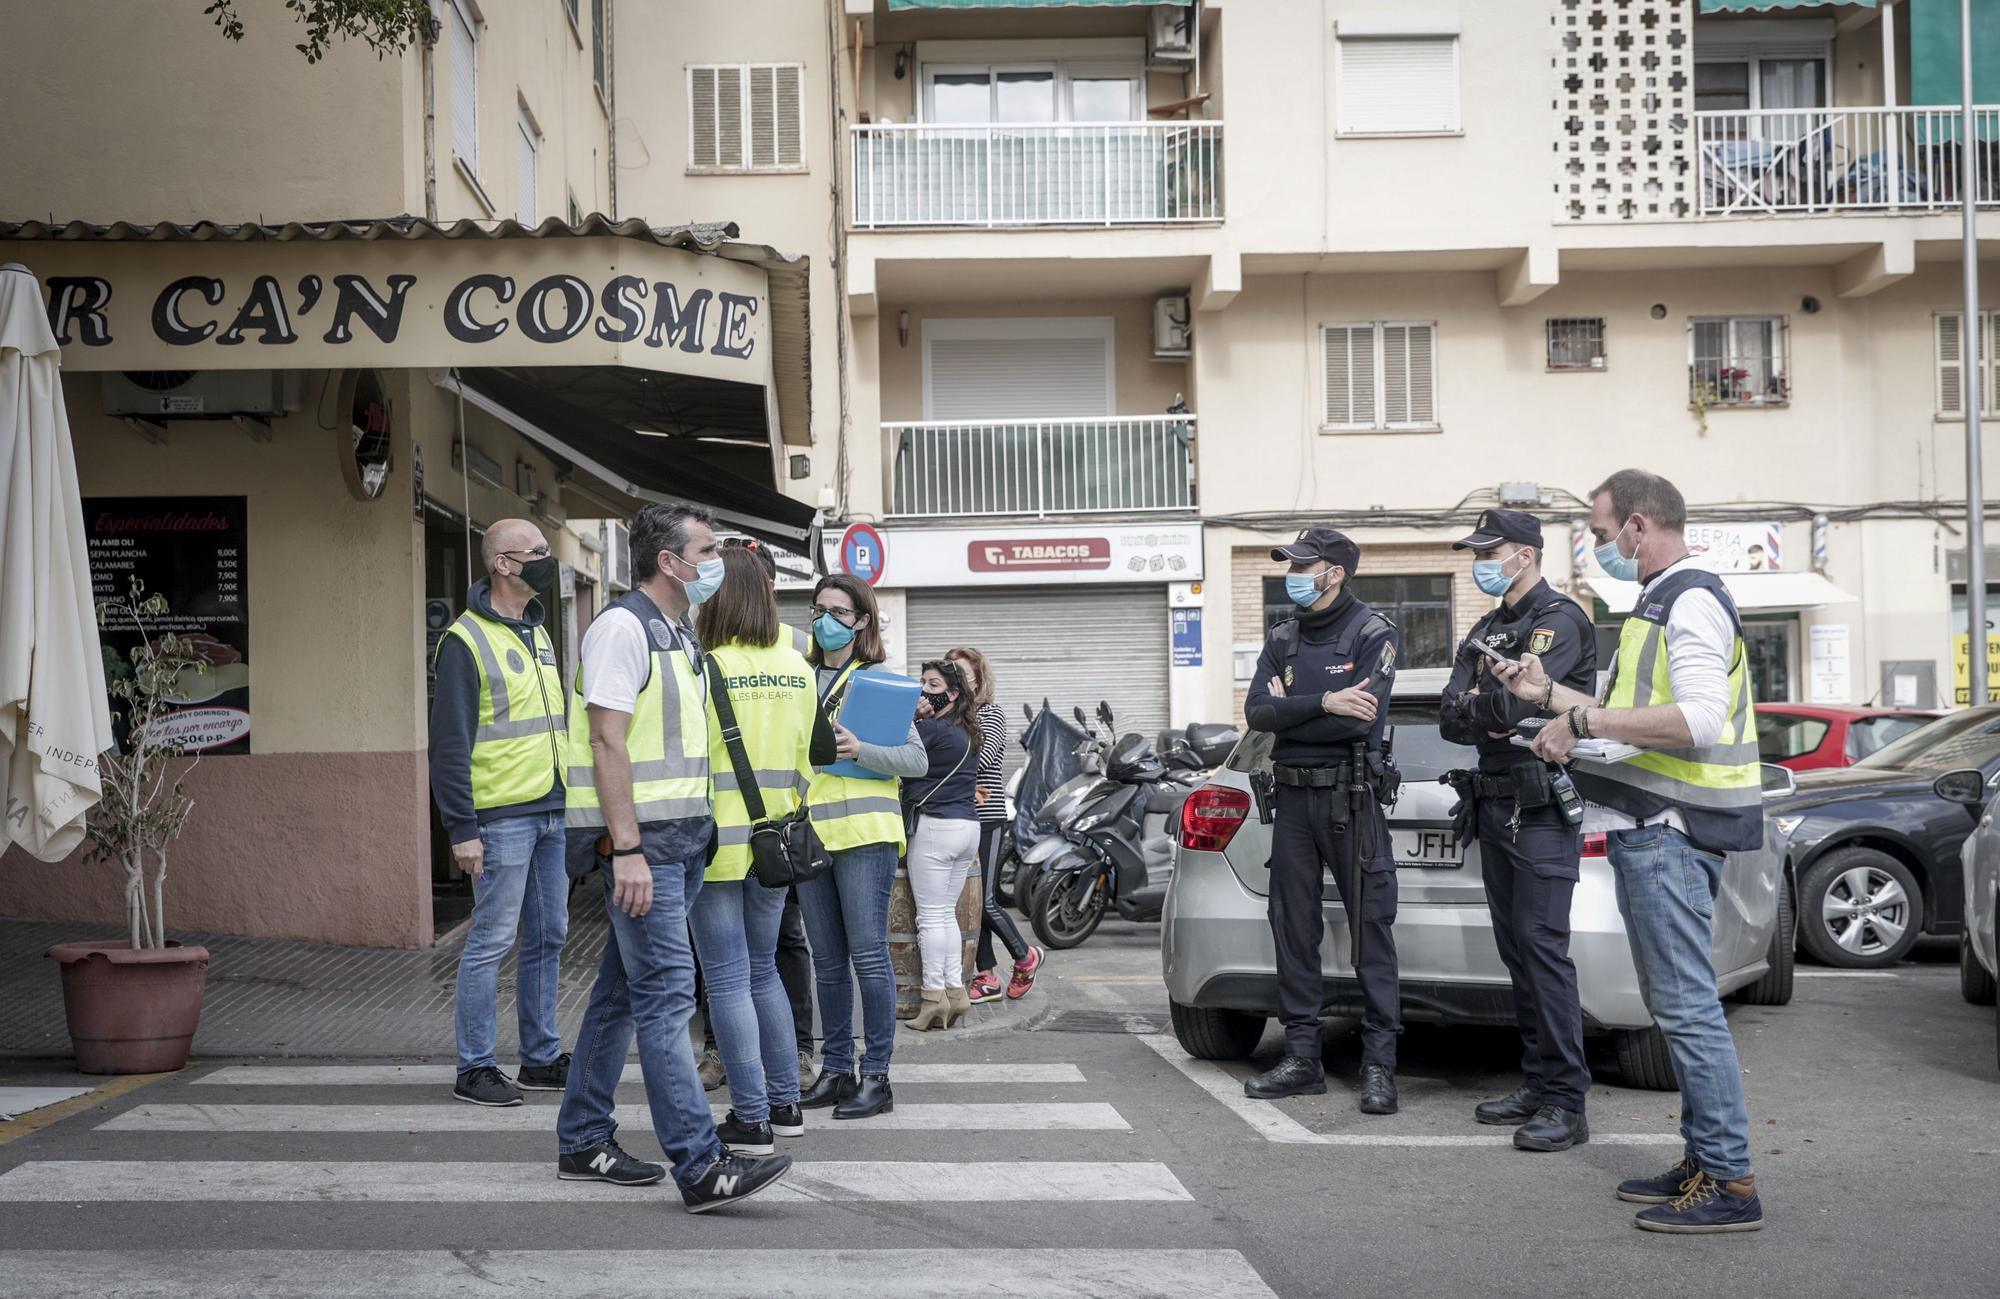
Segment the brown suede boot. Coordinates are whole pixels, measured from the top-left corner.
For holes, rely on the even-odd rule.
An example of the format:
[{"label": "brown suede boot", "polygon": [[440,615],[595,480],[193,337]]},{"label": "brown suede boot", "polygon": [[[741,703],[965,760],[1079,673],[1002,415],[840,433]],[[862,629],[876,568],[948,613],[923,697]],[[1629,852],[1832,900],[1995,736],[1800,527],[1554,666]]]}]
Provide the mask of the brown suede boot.
[{"label": "brown suede boot", "polygon": [[953,1026],[967,1017],[971,1004],[967,989],[961,985],[945,988],[948,1007],[947,1027]]},{"label": "brown suede boot", "polygon": [[921,1006],[915,1017],[909,1021],[909,1026],[914,1030],[922,1032],[947,1026],[949,1008],[944,990],[926,988],[921,990]]}]

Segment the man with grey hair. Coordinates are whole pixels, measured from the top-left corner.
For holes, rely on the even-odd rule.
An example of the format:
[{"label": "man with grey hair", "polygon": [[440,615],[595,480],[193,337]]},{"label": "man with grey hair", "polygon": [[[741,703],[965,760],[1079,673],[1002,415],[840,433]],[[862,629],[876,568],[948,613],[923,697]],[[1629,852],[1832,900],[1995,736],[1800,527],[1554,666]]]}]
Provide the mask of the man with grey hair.
[{"label": "man with grey hair", "polygon": [[[474,911],[459,963],[456,993],[457,1099],[484,1106],[519,1106],[524,1089],[561,1091],[566,1084],[569,1055],[561,1053],[557,1025],[559,961],[567,930],[567,881],[564,865],[562,754],[565,696],[537,590],[552,587],[558,566],[537,526],[524,519],[501,519],[486,530],[481,552],[487,574],[467,592],[467,608],[438,642],[428,758],[432,791],[457,864],[473,880]],[[512,1082],[498,1069],[496,1055],[498,972],[519,931],[521,940],[517,982],[520,1069]]]},{"label": "man with grey hair", "polygon": [[1603,701],[1552,680],[1533,652],[1499,672],[1509,689],[1553,717],[1534,742],[1534,753],[1551,762],[1567,762],[1580,739],[1601,738],[1635,745],[1642,751],[1620,762],[1582,762],[1574,767],[1574,781],[1588,803],[1583,829],[1607,834],[1607,854],[1645,1005],[1666,1038],[1682,1097],[1683,1158],[1664,1175],[1621,1182],[1618,1198],[1653,1205],[1635,1217],[1640,1229],[1682,1234],[1754,1231],[1764,1224],[1749,1150],[1749,1123],[1738,1057],[1721,1005],[1712,958],[1712,920],[1726,853],[1762,847],[1764,828],[1753,695],[1740,616],[1719,576],[1694,564],[1685,537],[1686,507],[1679,489],[1657,474],[1631,468],[1614,474],[1593,491],[1589,522],[1599,564],[1611,578],[1640,583],[1633,614],[1625,623]]},{"label": "man with grey hair", "polygon": [[687,1035],[696,1003],[689,912],[702,884],[714,831],[705,664],[691,625],[691,611],[719,590],[724,570],[711,515],[689,505],[652,505],[641,511],[630,530],[634,589],[614,601],[594,620],[581,646],[581,667],[571,708],[567,807],[571,871],[599,873],[610,924],[602,963],[575,1045],[576,1060],[558,1119],[558,1177],[634,1186],[657,1184],[669,1170],[626,1154],[615,1141],[614,1098],[634,1038],[653,1125],[687,1210],[698,1214],[746,1199],[782,1177],[792,1164],[788,1156],[756,1158],[727,1151],[720,1141]]}]

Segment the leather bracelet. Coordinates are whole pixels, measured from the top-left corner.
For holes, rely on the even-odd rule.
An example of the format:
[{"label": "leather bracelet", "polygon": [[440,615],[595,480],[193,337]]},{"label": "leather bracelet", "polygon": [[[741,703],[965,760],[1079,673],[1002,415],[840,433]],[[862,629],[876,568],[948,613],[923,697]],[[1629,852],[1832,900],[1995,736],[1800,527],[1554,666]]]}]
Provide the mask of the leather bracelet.
[{"label": "leather bracelet", "polygon": [[1586,737],[1580,715],[1583,709],[1579,706],[1567,710],[1566,718],[1569,729],[1574,739],[1580,740]]},{"label": "leather bracelet", "polygon": [[618,849],[614,848],[610,855],[613,859],[626,856],[643,855],[643,846],[636,846],[625,849]]},{"label": "leather bracelet", "polygon": [[1578,711],[1579,723],[1582,729],[1584,739],[1596,739],[1595,735],[1591,728],[1588,715],[1590,710],[1589,706],[1579,706]]},{"label": "leather bracelet", "polygon": [[1553,691],[1555,683],[1552,677],[1546,681],[1543,697],[1539,706],[1545,712],[1549,710],[1551,704]]}]

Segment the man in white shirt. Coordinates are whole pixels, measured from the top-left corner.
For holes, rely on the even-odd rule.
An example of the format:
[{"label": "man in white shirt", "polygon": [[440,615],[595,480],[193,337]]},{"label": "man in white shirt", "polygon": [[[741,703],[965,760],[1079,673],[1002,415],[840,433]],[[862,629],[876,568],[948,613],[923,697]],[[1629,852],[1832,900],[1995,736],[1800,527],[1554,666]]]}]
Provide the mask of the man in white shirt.
[{"label": "man in white shirt", "polygon": [[1604,703],[1549,680],[1533,653],[1501,673],[1511,691],[1556,715],[1534,742],[1537,755],[1563,763],[1584,737],[1623,741],[1645,751],[1620,763],[1579,763],[1572,774],[1587,801],[1585,829],[1606,832],[1608,856],[1645,1003],[1667,1041],[1682,1095],[1683,1159],[1664,1175],[1621,1182],[1618,1198],[1653,1205],[1635,1219],[1642,1229],[1685,1234],[1758,1230],[1763,1220],[1750,1161],[1748,1120],[1737,1053],[1722,1009],[1712,959],[1712,918],[1726,853],[1762,847],[1763,823],[1753,701],[1739,616],[1720,578],[1692,562],[1685,539],[1686,509],[1681,492],[1665,479],[1642,470],[1622,470],[1593,491],[1590,520],[1599,565],[1613,578],[1640,581],[1642,590],[1623,631]]}]

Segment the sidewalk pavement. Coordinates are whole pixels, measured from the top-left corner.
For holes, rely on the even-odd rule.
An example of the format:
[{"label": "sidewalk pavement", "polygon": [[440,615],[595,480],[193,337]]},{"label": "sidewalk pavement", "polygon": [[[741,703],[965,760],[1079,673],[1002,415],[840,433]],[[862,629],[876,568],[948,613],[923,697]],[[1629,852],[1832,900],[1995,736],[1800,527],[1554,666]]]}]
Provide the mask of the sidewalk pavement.
[{"label": "sidewalk pavement", "polygon": [[[195,1058],[272,1057],[412,1057],[450,1061],[455,1053],[453,1008],[457,967],[464,931],[428,950],[387,950],[219,935],[175,933],[173,939],[209,948],[211,957],[202,1018],[194,1045]],[[117,928],[55,921],[0,919],[0,1064],[70,1057],[58,969],[44,954],[58,942],[123,935]],[[563,1041],[573,1041],[603,952],[607,921],[596,890],[576,891],[560,977],[558,1020]],[[1021,1003],[998,1002],[974,1007],[971,1021],[952,1032],[959,1038],[1029,1026],[1047,1006],[1040,995]],[[498,1053],[503,1068],[511,1067],[519,1043],[513,1009],[517,957],[510,952],[501,968]],[[904,1029],[897,1034],[899,1051],[929,1036]]]}]

